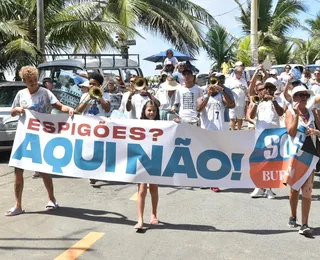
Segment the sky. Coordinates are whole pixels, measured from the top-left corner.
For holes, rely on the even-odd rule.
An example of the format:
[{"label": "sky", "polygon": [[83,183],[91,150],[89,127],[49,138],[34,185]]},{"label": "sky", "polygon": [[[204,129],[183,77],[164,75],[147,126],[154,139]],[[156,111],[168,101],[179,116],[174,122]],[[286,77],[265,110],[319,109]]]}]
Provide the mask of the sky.
[{"label": "sky", "polygon": [[[235,18],[235,17],[240,16],[240,10],[234,0],[191,0],[195,3],[206,9],[217,21],[217,22],[225,27],[229,32],[238,37],[242,36],[241,28]],[[145,39],[138,37],[136,38],[137,46],[130,46],[129,53],[140,54],[141,67],[145,76],[150,76],[155,75],[159,72],[155,70],[156,64],[142,59],[149,56],[174,47],[160,36],[156,37],[141,29],[137,30],[143,35]],[[309,7],[308,14],[302,14],[298,16],[303,25],[305,19],[312,19],[320,9],[320,0],[304,0],[305,4]],[[201,51],[197,57],[196,55],[197,61],[192,63],[202,72],[206,74],[209,70],[212,62],[204,51]],[[308,37],[307,33],[299,29],[295,29],[290,36],[306,39]],[[247,0],[243,0],[239,2],[246,5]],[[225,15],[220,15],[227,12]]]}]

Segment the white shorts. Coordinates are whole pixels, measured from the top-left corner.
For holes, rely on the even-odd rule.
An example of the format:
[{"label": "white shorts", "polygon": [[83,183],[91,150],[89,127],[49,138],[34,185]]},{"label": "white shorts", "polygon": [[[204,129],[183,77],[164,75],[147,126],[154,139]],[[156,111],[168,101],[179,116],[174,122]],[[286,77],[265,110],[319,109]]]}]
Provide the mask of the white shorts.
[{"label": "white shorts", "polygon": [[232,109],[229,109],[229,115],[230,119],[245,119],[245,107],[236,107]]}]

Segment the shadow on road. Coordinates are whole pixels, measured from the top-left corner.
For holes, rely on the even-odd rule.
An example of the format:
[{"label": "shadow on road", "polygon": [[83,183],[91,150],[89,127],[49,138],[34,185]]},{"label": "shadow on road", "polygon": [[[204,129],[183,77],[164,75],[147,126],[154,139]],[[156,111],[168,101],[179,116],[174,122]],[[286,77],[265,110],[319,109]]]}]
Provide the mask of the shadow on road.
[{"label": "shadow on road", "polygon": [[[25,214],[47,214],[90,221],[100,222],[114,224],[127,225],[133,227],[136,223],[136,221],[128,219],[127,217],[119,213],[101,210],[86,209],[82,208],[62,207],[57,210],[50,212],[45,211],[31,212]],[[148,230],[156,229],[169,230],[197,231],[204,232],[210,232],[243,233],[257,235],[269,235],[286,233],[297,232],[297,230],[290,229],[278,230],[272,230],[248,229],[226,230],[218,229],[213,226],[209,225],[185,224],[177,224],[165,222],[161,221],[159,225],[145,225],[149,229],[145,229],[143,233],[144,233]],[[314,236],[319,236],[320,228],[315,228]]]}]

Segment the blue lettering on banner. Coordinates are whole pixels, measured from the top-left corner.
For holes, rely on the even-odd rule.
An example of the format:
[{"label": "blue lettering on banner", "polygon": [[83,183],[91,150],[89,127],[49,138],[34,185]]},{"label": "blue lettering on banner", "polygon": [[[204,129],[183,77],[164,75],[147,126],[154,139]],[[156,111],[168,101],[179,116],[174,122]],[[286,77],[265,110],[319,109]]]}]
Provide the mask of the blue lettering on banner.
[{"label": "blue lettering on banner", "polygon": [[107,142],[106,145],[106,164],[105,171],[108,172],[115,172],[116,168],[116,143],[114,142]]},{"label": "blue lettering on banner", "polygon": [[[172,177],[176,174],[184,174],[190,179],[197,179],[198,175],[205,179],[212,180],[217,180],[222,179],[229,175],[232,169],[233,171],[230,177],[232,181],[239,181],[241,177],[241,162],[244,154],[231,154],[232,160],[223,152],[216,150],[204,150],[196,159],[196,169],[190,150],[191,139],[176,138],[176,145],[163,172],[162,173],[163,146],[157,145],[152,145],[150,158],[140,144],[128,144],[127,149],[127,159],[126,174],[136,174],[138,160],[150,176],[155,176]],[[116,142],[93,141],[93,155],[91,159],[83,159],[84,142],[80,139],[76,139],[74,145],[69,139],[61,137],[57,137],[50,140],[45,146],[43,153],[43,157],[46,163],[52,167],[52,173],[63,173],[62,169],[68,165],[73,158],[75,166],[79,169],[89,171],[96,170],[100,168],[105,157],[105,172],[116,172]],[[27,133],[25,139],[12,156],[15,159],[20,160],[24,157],[31,158],[33,163],[42,163],[41,154],[40,139],[38,135]],[[208,167],[208,163],[211,159],[220,161],[221,165],[219,169],[211,170]],[[57,147],[62,147],[64,151],[62,157],[55,157],[54,152]],[[30,149],[26,148],[30,145]]]},{"label": "blue lettering on banner", "polygon": [[[197,168],[199,175],[206,179],[213,180],[218,180],[223,178],[227,176],[231,170],[231,164],[229,159],[227,155],[224,153],[220,151],[214,150],[206,150],[199,155],[197,161]],[[220,161],[221,162],[221,166],[219,170],[213,171],[208,169],[207,166],[208,161],[212,159],[216,159]]]},{"label": "blue lettering on banner", "polygon": [[136,144],[128,144],[128,159],[127,164],[126,173],[131,174],[136,174],[137,164],[137,160],[141,161],[140,162],[144,167],[150,176],[161,176],[162,158],[163,150],[163,146],[153,145],[152,147],[152,151],[151,160],[148,156],[141,146],[142,145]]},{"label": "blue lettering on banner", "polygon": [[89,160],[84,159],[82,155],[83,151],[83,140],[79,140],[77,139],[75,143],[74,156],[74,162],[76,166],[80,169],[85,170],[95,170],[99,168],[102,164],[103,160],[104,148],[104,142],[100,141],[94,141],[93,150],[93,158]]},{"label": "blue lettering on banner", "polygon": [[[52,171],[58,173],[63,173],[62,168],[66,166],[70,163],[72,156],[73,150],[73,146],[70,140],[60,137],[56,137],[58,138],[51,139],[46,145],[44,151],[44,159],[46,163],[53,167]],[[62,158],[58,158],[54,157],[54,150],[56,147],[60,147],[60,146],[64,148],[64,154]]]},{"label": "blue lettering on banner", "polygon": [[[27,133],[24,140],[23,141],[17,149],[13,155],[12,158],[19,160],[20,160],[24,157],[27,158],[31,158],[33,163],[41,164],[42,163],[41,152],[40,144],[39,135],[28,133]],[[26,150],[29,145],[30,143],[30,150]]]}]

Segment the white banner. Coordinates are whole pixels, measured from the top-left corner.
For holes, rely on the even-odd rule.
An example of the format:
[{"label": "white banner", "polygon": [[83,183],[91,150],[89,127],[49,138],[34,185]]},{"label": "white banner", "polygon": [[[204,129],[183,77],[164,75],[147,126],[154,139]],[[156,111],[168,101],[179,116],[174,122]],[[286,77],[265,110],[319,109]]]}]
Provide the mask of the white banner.
[{"label": "white banner", "polygon": [[298,132],[296,137],[293,141],[288,136],[285,129],[270,129],[262,131],[208,131],[185,123],[178,124],[168,121],[136,120],[123,119],[113,120],[102,117],[80,116],[76,115],[73,119],[63,114],[55,115],[26,111],[26,115],[20,118],[9,165],[25,169],[66,176],[97,179],[102,180],[141,183],[149,183],[184,186],[233,188],[276,187],[283,187],[283,179],[287,174],[288,165],[293,159],[306,168],[298,180],[306,177],[319,158],[300,150],[305,138],[304,132]]}]

